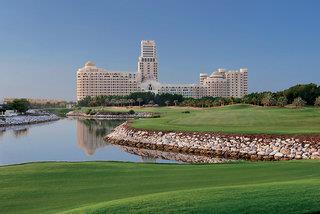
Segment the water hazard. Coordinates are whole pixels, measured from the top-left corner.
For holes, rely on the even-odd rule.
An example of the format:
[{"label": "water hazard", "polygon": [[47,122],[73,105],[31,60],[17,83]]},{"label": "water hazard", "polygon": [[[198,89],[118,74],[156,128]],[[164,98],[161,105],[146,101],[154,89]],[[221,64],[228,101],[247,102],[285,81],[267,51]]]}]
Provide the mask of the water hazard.
[{"label": "water hazard", "polygon": [[113,128],[124,121],[75,119],[67,118],[58,121],[40,124],[10,127],[0,127],[0,165],[14,164],[19,163],[43,161],[93,161],[97,160],[141,162],[166,163],[180,163],[187,162],[191,163],[196,162],[198,163],[207,162],[211,163],[220,162],[220,160],[206,157],[149,150],[124,147],[113,145],[103,140],[104,136],[111,132]]}]

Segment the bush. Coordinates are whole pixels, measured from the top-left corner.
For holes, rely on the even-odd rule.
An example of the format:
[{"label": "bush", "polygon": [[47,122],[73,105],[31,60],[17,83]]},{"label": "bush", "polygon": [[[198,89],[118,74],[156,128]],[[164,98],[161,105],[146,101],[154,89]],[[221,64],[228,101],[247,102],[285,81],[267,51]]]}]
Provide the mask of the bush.
[{"label": "bush", "polygon": [[292,104],[296,107],[298,107],[296,108],[302,107],[306,105],[306,101],[305,101],[300,97],[296,97],[298,98],[295,98]]},{"label": "bush", "polygon": [[160,114],[158,113],[153,113],[151,117],[152,118],[160,118]]},{"label": "bush", "polygon": [[132,110],[130,110],[127,112],[131,115],[135,114],[135,111],[131,109]]},{"label": "bush", "polygon": [[92,110],[91,108],[90,108],[86,110],[85,113],[85,114],[90,115]]},{"label": "bush", "polygon": [[90,115],[94,115],[98,112],[94,109],[92,109],[90,113]]},{"label": "bush", "polygon": [[319,107],[320,107],[320,96],[318,97],[317,97],[315,101],[314,106]]},{"label": "bush", "polygon": [[282,107],[286,106],[287,104],[287,98],[283,96],[281,97],[279,97],[277,101],[277,106]]},{"label": "bush", "polygon": [[189,111],[184,111],[182,113],[190,114],[189,113],[191,112]]}]

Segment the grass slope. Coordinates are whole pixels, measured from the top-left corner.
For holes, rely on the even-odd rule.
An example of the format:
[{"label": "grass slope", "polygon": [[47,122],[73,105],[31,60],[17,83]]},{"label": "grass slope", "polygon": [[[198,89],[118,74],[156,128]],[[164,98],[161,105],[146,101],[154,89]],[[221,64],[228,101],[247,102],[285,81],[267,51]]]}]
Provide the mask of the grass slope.
[{"label": "grass slope", "polygon": [[55,213],[59,212],[74,213],[139,213],[162,212],[170,213],[183,212],[187,213],[194,212],[249,213],[300,213],[320,211],[320,161],[309,161],[269,162],[205,165],[146,164],[128,163],[102,162],[62,163],[36,163],[21,165],[0,167],[0,209],[2,213]]},{"label": "grass slope", "polygon": [[153,110],[161,113],[162,114],[160,118],[150,118],[134,120],[132,125],[134,128],[173,131],[184,131],[215,132],[235,133],[254,134],[320,134],[320,108],[314,108],[291,109],[287,108],[268,108],[245,105],[235,105],[218,108],[202,109],[189,109],[190,114],[181,113],[186,110],[183,108],[154,108]]}]

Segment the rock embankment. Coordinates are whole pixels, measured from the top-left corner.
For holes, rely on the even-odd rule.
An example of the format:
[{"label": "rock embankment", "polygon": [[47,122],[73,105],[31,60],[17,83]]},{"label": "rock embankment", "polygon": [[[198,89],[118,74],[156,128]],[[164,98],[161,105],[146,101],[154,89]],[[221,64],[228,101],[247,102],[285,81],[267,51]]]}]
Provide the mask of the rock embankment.
[{"label": "rock embankment", "polygon": [[38,116],[30,115],[22,115],[16,116],[4,117],[0,119],[0,127],[11,126],[18,125],[22,125],[39,123],[53,121],[60,119],[56,115],[50,114],[46,114],[48,115],[36,115]]},{"label": "rock embankment", "polygon": [[105,112],[99,113],[101,112],[91,115],[93,114],[87,114],[82,112],[72,111],[68,113],[67,112],[66,116],[73,117],[79,117],[91,119],[97,119],[116,120],[124,120],[136,118],[148,118],[157,116],[153,113],[149,112],[136,112],[132,114],[131,114],[127,112]]},{"label": "rock embankment", "polygon": [[229,159],[258,160],[279,160],[302,159],[320,159],[320,136],[291,136],[269,135],[252,135],[208,133],[167,132],[138,130],[131,128],[127,122],[115,128],[115,130],[104,139],[111,143],[126,146],[155,150],[192,154],[205,155],[211,157],[219,157]]}]

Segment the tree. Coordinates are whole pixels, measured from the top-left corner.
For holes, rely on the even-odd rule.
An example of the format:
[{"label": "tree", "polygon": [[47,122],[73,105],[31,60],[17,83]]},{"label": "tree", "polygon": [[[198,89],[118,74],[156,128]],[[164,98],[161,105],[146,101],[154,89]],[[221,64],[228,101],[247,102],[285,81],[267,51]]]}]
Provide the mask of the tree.
[{"label": "tree", "polygon": [[317,97],[320,96],[320,87],[315,84],[311,83],[312,84],[301,84],[291,87],[288,89],[284,91],[284,93],[287,98],[289,103],[292,102],[293,102],[294,99],[299,97],[307,102],[305,103],[309,105],[314,105],[314,103]]},{"label": "tree", "polygon": [[258,102],[258,99],[255,97],[254,97],[251,99],[251,103],[250,104],[256,105],[260,104]]},{"label": "tree", "polygon": [[292,104],[296,107],[299,108],[300,106],[300,108],[306,105],[306,101],[305,101],[300,97],[296,97],[298,98],[295,98]]},{"label": "tree", "polygon": [[77,104],[79,104],[77,105],[81,107],[85,107],[89,106],[89,105],[91,101],[91,97],[90,96],[86,96],[86,97],[80,100],[79,100]]},{"label": "tree", "polygon": [[166,106],[168,107],[170,103],[170,101],[166,100],[168,101],[165,101]]},{"label": "tree", "polygon": [[129,105],[130,106],[134,105],[135,101],[134,99],[128,99]]},{"label": "tree", "polygon": [[284,96],[282,96],[278,98],[277,102],[277,106],[282,107],[286,106],[288,102],[286,97]]},{"label": "tree", "polygon": [[268,93],[263,97],[262,102],[263,106],[271,106],[275,103],[273,102],[274,100],[271,93]]},{"label": "tree", "polygon": [[0,103],[0,115],[5,114],[5,113],[8,108],[9,107],[5,104],[3,104],[1,105]]},{"label": "tree", "polygon": [[318,97],[317,97],[315,101],[314,106],[319,107],[320,107],[320,96]]},{"label": "tree", "polygon": [[143,99],[139,97],[138,99],[137,97],[137,101],[139,104],[139,106],[141,106],[141,102],[143,102]]},{"label": "tree", "polygon": [[154,99],[155,103],[159,105],[160,106],[164,106],[166,105],[166,101],[169,101],[170,104],[174,103],[175,100],[177,100],[176,102],[178,103],[183,101],[184,99],[185,98],[181,95],[177,94],[164,93],[160,93],[162,94],[157,94]]},{"label": "tree", "polygon": [[213,101],[211,99],[207,99],[206,101],[205,99],[205,105],[210,108],[211,107],[213,106]]},{"label": "tree", "polygon": [[19,113],[24,113],[30,108],[30,104],[28,100],[26,99],[15,99],[10,103],[9,104],[9,108],[18,112]]},{"label": "tree", "polygon": [[133,99],[137,100],[138,98],[142,98],[143,101],[140,101],[145,104],[148,103],[149,103],[150,100],[153,100],[154,102],[155,98],[155,94],[151,92],[135,92],[133,93],[132,93],[128,96],[126,97],[129,99]]}]

